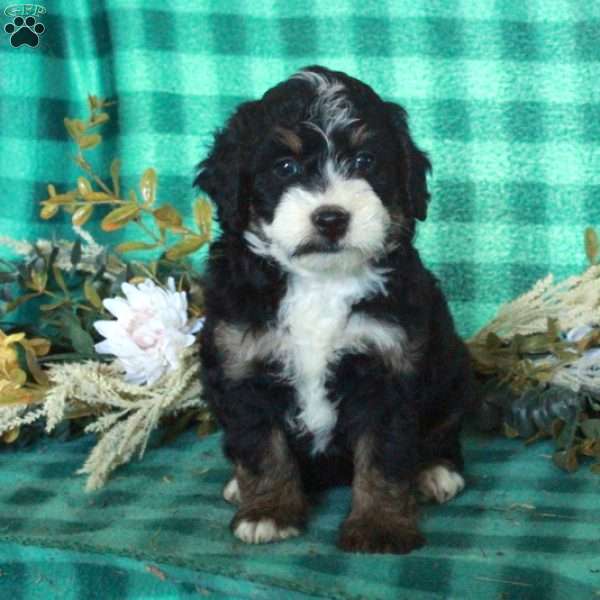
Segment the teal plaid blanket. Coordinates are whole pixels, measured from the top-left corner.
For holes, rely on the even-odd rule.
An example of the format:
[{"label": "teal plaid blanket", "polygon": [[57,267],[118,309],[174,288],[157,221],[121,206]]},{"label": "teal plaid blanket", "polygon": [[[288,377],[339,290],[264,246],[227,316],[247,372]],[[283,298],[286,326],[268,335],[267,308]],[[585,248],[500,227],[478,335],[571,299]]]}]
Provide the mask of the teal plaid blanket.
[{"label": "teal plaid blanket", "polygon": [[38,218],[36,201],[46,197],[46,183],[53,182],[58,189],[73,183],[78,172],[68,156],[72,151],[61,123],[64,115],[85,114],[87,92],[117,98],[116,120],[96,161],[100,164],[119,154],[128,183],[135,186],[143,169],[153,165],[159,173],[159,195],[190,214],[194,168],[205,153],[213,132],[240,101],[257,96],[305,64],[321,63],[363,79],[384,96],[407,107],[417,142],[430,153],[434,168],[431,184],[433,195],[429,220],[420,227],[418,243],[427,264],[439,275],[462,333],[467,335],[492,316],[499,304],[517,295],[550,270],[562,277],[583,268],[582,233],[585,226],[600,223],[600,4],[560,0],[475,0],[468,2],[314,0],[190,2],[111,0],[98,2],[48,1],[47,14],[37,17],[46,27],[37,47],[11,47],[9,35],[0,30],[0,199],[0,233],[22,238],[71,233],[67,221],[44,223]]},{"label": "teal plaid blanket", "polygon": [[[583,227],[600,223],[600,3],[563,0],[497,0],[447,1],[254,0],[192,1],[104,0],[100,2],[40,0],[47,13],[34,17],[45,28],[36,47],[11,45],[36,35],[34,23],[25,33],[9,9],[1,16],[0,45],[0,234],[20,239],[71,235],[67,220],[40,221],[37,202],[45,197],[47,182],[62,190],[78,176],[61,118],[85,114],[87,93],[116,98],[115,118],[94,160],[105,165],[116,154],[122,159],[126,184],[135,186],[142,171],[152,165],[159,173],[159,195],[190,215],[194,166],[205,154],[213,132],[240,101],[257,96],[304,65],[321,63],[367,81],[383,96],[406,106],[417,143],[429,152],[434,166],[430,215],[417,234],[424,260],[439,275],[461,332],[468,336],[493,315],[499,304],[526,290],[535,280],[550,271],[561,277],[581,270],[585,264],[582,243]],[[79,446],[47,446],[47,455],[2,455],[3,538],[15,541],[137,556],[209,570],[216,576],[246,578],[246,586],[235,594],[267,594],[259,584],[336,597],[441,597],[586,598],[598,588],[597,482],[584,473],[569,478],[554,472],[538,449],[525,449],[497,440],[476,450],[477,482],[457,502],[431,513],[428,549],[405,560],[345,557],[332,551],[333,530],[346,499],[342,492],[331,495],[308,539],[263,549],[240,548],[227,537],[222,526],[231,513],[215,496],[225,476],[222,465],[207,478],[193,472],[203,469],[202,450],[193,445],[154,454],[149,462],[128,469],[126,480],[114,481],[101,500],[84,498],[71,474],[82,457]],[[178,469],[175,485],[160,482],[175,464]],[[24,569],[7,550],[8,570]],[[86,569],[99,573],[90,557]],[[534,506],[535,510],[509,507],[520,504]],[[101,239],[96,221],[90,230]]]},{"label": "teal plaid blanket", "polygon": [[[202,597],[205,589],[209,598],[237,598],[369,600],[432,600],[436,598],[463,600],[594,600],[600,591],[600,525],[598,519],[599,478],[585,468],[573,475],[560,475],[550,461],[551,443],[537,444],[525,452],[519,442],[469,434],[465,444],[467,490],[447,505],[423,507],[422,528],[429,545],[407,556],[346,554],[334,548],[338,529],[350,506],[350,489],[340,488],[327,493],[313,511],[306,535],[278,544],[249,546],[233,537],[226,527],[235,510],[220,497],[231,470],[221,455],[219,434],[197,441],[193,432],[179,438],[174,445],[150,451],[142,463],[132,463],[119,472],[104,491],[86,496],[82,477],[73,476],[93,444],[89,438],[67,443],[45,441],[30,449],[3,456],[0,474],[0,572],[0,596],[25,597],[39,585],[43,591],[54,587],[56,597],[71,599],[91,598],[121,600],[126,597]],[[17,544],[47,548],[46,552],[7,552]],[[71,551],[71,560],[56,557],[52,547]],[[137,558],[139,564],[123,562],[118,555]],[[56,575],[64,572],[69,577],[62,581]]]}]

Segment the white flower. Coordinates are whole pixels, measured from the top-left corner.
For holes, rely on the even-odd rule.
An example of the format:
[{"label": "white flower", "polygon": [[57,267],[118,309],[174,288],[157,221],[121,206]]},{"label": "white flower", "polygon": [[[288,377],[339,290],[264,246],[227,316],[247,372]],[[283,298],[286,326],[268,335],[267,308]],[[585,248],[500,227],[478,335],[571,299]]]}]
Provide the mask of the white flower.
[{"label": "white flower", "polygon": [[107,339],[95,345],[96,352],[100,354],[112,354],[116,356],[120,365],[125,371],[125,380],[131,383],[154,383],[167,371],[176,369],[180,364],[183,350],[193,344],[195,340],[194,334],[202,328],[203,320],[188,321],[187,310],[187,299],[185,293],[176,291],[173,279],[169,277],[166,290],[157,286],[149,279],[137,285],[123,283],[122,288],[125,298],[104,299],[103,303],[106,309],[115,316],[117,320],[107,321],[95,321],[94,328]]}]

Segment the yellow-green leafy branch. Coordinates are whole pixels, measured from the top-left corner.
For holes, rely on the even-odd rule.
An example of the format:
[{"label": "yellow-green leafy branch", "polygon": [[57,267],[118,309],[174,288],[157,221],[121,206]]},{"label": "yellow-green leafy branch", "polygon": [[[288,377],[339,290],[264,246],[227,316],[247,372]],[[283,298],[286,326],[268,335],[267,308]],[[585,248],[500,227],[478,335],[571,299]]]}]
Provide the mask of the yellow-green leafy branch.
[{"label": "yellow-green leafy branch", "polygon": [[[157,174],[153,168],[146,169],[141,176],[139,185],[142,201],[134,190],[129,191],[127,199],[121,197],[120,175],[121,163],[117,158],[113,160],[110,167],[112,188],[98,175],[83,153],[97,147],[102,141],[100,133],[90,133],[90,130],[105,124],[110,120],[110,115],[102,110],[113,103],[89,95],[90,116],[87,120],[64,118],[65,129],[78,147],[78,153],[74,161],[90,178],[79,176],[76,188],[58,195],[54,186],[48,185],[48,198],[42,201],[41,218],[51,219],[62,209],[70,213],[73,225],[82,227],[92,216],[96,207],[106,205],[114,207],[101,221],[101,228],[107,232],[119,230],[131,222],[135,223],[152,241],[148,242],[134,241],[121,243],[116,248],[117,253],[164,248],[166,259],[177,261],[196,251],[211,239],[212,207],[205,198],[198,198],[194,204],[194,216],[197,232],[185,225],[179,212],[170,204],[156,205]],[[168,248],[166,231],[182,237]],[[152,231],[142,219],[149,215],[159,232]],[[93,183],[99,188],[94,190]]]}]

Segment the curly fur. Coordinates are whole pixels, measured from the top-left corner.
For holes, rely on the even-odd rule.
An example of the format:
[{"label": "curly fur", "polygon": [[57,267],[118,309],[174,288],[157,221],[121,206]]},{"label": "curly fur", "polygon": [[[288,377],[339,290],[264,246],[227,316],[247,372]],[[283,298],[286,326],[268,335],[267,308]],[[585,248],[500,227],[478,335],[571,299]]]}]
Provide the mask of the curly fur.
[{"label": "curly fur", "polygon": [[[459,437],[462,419],[471,397],[471,376],[466,348],[458,337],[438,282],[424,267],[412,243],[416,219],[425,220],[429,197],[426,178],[431,163],[410,137],[405,111],[398,105],[382,101],[370,87],[345,74],[313,66],[268,91],[262,99],[242,104],[215,138],[212,150],[200,165],[196,184],[213,197],[223,234],[212,244],[206,279],[206,321],[202,334],[203,381],[207,398],[224,429],[224,451],[247,481],[233,532],[246,542],[282,539],[305,522],[305,506],[298,493],[354,479],[354,508],[339,545],[350,551],[406,552],[421,545],[411,489],[420,472],[440,464],[459,472],[463,465]],[[315,211],[324,206],[345,210],[351,220],[343,235],[326,239],[311,226]],[[286,519],[282,506],[264,502],[250,490],[267,488],[271,498],[282,498],[268,456],[280,456],[277,468],[296,492]],[[374,517],[357,506],[390,514],[389,532],[372,533]],[[293,161],[293,176],[280,172],[281,159]],[[239,514],[256,516],[241,528]],[[355,157],[368,155],[367,167]]]}]

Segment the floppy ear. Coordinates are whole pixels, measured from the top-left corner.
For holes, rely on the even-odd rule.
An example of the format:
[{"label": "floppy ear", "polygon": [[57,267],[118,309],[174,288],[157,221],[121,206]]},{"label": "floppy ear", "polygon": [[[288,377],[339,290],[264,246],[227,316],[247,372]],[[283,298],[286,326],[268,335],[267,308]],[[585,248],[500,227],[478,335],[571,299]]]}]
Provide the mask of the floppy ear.
[{"label": "floppy ear", "polygon": [[394,130],[404,158],[404,177],[408,197],[414,216],[421,221],[425,220],[427,213],[427,207],[430,196],[427,186],[427,175],[432,169],[431,164],[426,154],[418,148],[412,139],[408,127],[406,111],[400,106],[394,103],[386,102],[385,105],[390,115]]},{"label": "floppy ear", "polygon": [[241,105],[229,120],[224,128],[216,132],[214,142],[207,158],[198,165],[199,172],[193,184],[209,194],[216,206],[220,225],[224,231],[242,232],[248,223],[249,213],[249,196],[251,192],[247,168],[248,160],[248,150],[255,141],[253,133],[258,126],[256,120],[258,102],[248,102]]}]

